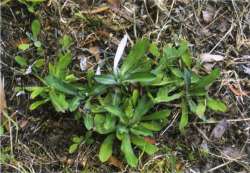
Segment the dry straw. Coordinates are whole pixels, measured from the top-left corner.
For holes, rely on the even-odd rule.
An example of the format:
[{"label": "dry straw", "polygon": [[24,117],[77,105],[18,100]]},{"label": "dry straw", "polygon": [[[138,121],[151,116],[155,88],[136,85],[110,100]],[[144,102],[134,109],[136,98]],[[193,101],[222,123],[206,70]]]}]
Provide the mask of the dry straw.
[{"label": "dry straw", "polygon": [[0,113],[3,112],[7,105],[6,106],[6,101],[4,87],[4,78],[3,80],[2,76],[0,72]]}]

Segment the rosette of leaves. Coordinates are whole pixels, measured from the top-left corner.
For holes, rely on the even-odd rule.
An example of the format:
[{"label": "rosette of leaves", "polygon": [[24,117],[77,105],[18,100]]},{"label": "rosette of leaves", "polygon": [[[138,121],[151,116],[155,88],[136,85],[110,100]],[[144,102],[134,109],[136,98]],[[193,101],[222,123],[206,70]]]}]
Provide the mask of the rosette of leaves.
[{"label": "rosette of leaves", "polygon": [[103,162],[107,161],[112,154],[113,148],[118,145],[114,145],[115,142],[120,143],[120,149],[124,156],[128,164],[133,167],[137,167],[138,159],[133,149],[133,145],[137,147],[144,152],[150,155],[155,153],[158,149],[155,145],[148,143],[143,137],[153,137],[153,133],[161,130],[163,126],[165,126],[168,117],[170,113],[170,110],[164,109],[156,111],[152,111],[154,108],[154,103],[148,98],[144,95],[139,95],[138,90],[134,90],[132,95],[130,97],[122,94],[119,89],[117,89],[113,94],[109,93],[104,97],[98,97],[95,103],[87,102],[85,108],[90,110],[91,113],[87,114],[84,118],[84,124],[88,130],[93,130],[98,133],[106,136],[106,137],[101,145],[99,153],[99,159]]}]

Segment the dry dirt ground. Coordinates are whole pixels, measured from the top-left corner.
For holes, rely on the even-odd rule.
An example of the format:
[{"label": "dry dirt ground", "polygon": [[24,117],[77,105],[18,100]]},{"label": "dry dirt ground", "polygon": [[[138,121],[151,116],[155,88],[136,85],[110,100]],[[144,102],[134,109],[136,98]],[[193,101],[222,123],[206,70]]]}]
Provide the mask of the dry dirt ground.
[{"label": "dry dirt ground", "polygon": [[[250,3],[246,0],[165,0],[123,1],[118,6],[115,0],[51,0],[40,5],[36,10],[36,14],[29,13],[24,5],[12,0],[1,4],[1,70],[5,80],[5,89],[9,115],[20,125],[17,132],[14,124],[10,123],[9,131],[1,137],[1,153],[0,160],[2,172],[122,172],[182,172],[193,173],[206,172],[231,173],[235,172],[246,173],[250,171],[250,88]],[[79,61],[78,57],[82,55],[90,57],[89,66],[94,67],[98,58],[84,49],[98,51],[99,58],[113,58],[117,45],[125,33],[128,33],[131,42],[144,36],[161,45],[174,42],[180,38],[184,38],[189,41],[193,56],[198,62],[202,53],[221,55],[223,60],[203,64],[206,71],[217,65],[222,71],[221,78],[213,85],[210,92],[215,96],[222,99],[228,106],[229,111],[223,114],[213,113],[206,115],[214,122],[204,123],[193,117],[184,136],[179,133],[177,124],[178,114],[172,115],[170,122],[163,131],[156,135],[157,144],[161,147],[161,151],[153,156],[141,158],[140,163],[137,169],[126,167],[120,168],[108,163],[104,164],[99,161],[97,154],[102,138],[96,135],[94,145],[84,145],[74,154],[69,154],[68,149],[73,135],[83,135],[85,131],[82,123],[75,120],[73,114],[58,114],[50,107],[44,107],[32,112],[28,109],[31,102],[28,94],[16,92],[15,87],[20,86],[37,85],[37,80],[29,75],[23,75],[15,62],[14,57],[20,53],[17,49],[18,43],[26,41],[26,32],[30,32],[31,21],[35,18],[39,18],[42,23],[42,32],[39,37],[45,48],[44,57],[47,63],[55,58],[58,47],[58,38],[64,34],[70,34],[74,39],[74,45],[72,49],[74,57],[74,70],[79,70]],[[213,140],[211,134],[215,127],[225,130],[221,138]],[[35,58],[33,51],[29,50],[25,55],[31,63]]]}]

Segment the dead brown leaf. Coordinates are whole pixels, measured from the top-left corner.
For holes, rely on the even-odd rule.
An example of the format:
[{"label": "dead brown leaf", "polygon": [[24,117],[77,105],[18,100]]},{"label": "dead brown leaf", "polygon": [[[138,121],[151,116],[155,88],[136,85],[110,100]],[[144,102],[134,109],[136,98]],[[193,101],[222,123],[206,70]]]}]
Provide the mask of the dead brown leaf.
[{"label": "dead brown leaf", "polygon": [[110,7],[106,6],[101,6],[103,7],[98,7],[92,10],[90,10],[82,11],[83,14],[95,14],[104,12],[110,9]]},{"label": "dead brown leaf", "polygon": [[29,42],[30,41],[26,38],[21,38],[15,43],[15,47],[17,47],[21,44],[28,44]]},{"label": "dead brown leaf", "polygon": [[109,164],[114,166],[120,169],[123,169],[124,167],[123,163],[117,158],[114,156],[110,156],[109,161],[108,159]]},{"label": "dead brown leaf", "polygon": [[121,3],[120,0],[107,0],[107,1],[111,6],[115,8],[119,8]]},{"label": "dead brown leaf", "polygon": [[144,140],[149,143],[151,144],[155,144],[156,142],[157,141],[153,138],[149,137],[146,137],[148,136],[144,137]]},{"label": "dead brown leaf", "polygon": [[100,57],[100,51],[99,47],[95,46],[93,47],[91,47],[88,49],[91,54],[95,57],[97,63],[98,61],[99,63]]},{"label": "dead brown leaf", "polygon": [[234,84],[229,84],[228,86],[231,91],[237,96],[247,96],[248,95],[247,92],[241,90]]}]

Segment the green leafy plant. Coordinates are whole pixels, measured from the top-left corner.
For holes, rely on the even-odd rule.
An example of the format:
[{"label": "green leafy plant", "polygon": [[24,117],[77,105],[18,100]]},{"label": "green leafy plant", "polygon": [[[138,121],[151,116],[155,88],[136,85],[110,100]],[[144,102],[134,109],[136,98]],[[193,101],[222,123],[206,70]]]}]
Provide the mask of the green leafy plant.
[{"label": "green leafy plant", "polygon": [[[32,21],[31,28],[32,33],[26,32],[28,33],[26,33],[30,41],[32,41],[34,46],[40,51],[41,51],[41,48],[42,44],[38,39],[38,37],[41,31],[41,25],[38,19],[36,19]],[[30,48],[31,44],[27,43],[22,43],[18,45],[18,49],[22,51],[24,51]]]},{"label": "green leafy plant", "polygon": [[[16,63],[20,65],[21,69],[21,71],[25,72],[25,74],[30,74],[32,71],[36,72],[41,68],[44,66],[45,62],[43,58],[39,58],[34,60],[33,63],[30,64],[26,58],[22,56],[18,55],[14,57],[16,58],[15,59]],[[41,26],[39,20],[35,19],[33,21],[31,26],[32,34],[28,33],[27,34],[29,38],[33,43],[36,48],[37,52],[37,53],[41,54],[38,56],[41,56],[43,51],[42,47],[42,43],[38,40],[39,33],[41,32]],[[24,51],[28,49],[31,45],[32,44],[26,43],[22,43],[18,45],[18,49],[22,51]]]},{"label": "green leafy plant", "polygon": [[[99,152],[99,159],[103,162],[107,161],[113,153],[113,149],[114,143],[120,144],[120,149],[129,165],[134,167],[138,164],[138,159],[134,151],[133,146],[148,154],[154,154],[158,149],[155,145],[148,143],[144,137],[153,137],[154,133],[159,131],[167,124],[167,119],[171,112],[170,109],[166,103],[173,103],[180,106],[181,113],[179,128],[182,133],[188,124],[189,116],[195,114],[202,120],[206,122],[205,111],[209,108],[214,111],[219,111],[223,112],[227,111],[226,105],[218,99],[214,99],[209,96],[209,87],[219,76],[219,69],[214,69],[209,75],[203,75],[194,71],[202,70],[193,65],[192,57],[188,47],[188,43],[183,40],[175,45],[166,45],[161,52],[156,45],[145,38],[137,41],[125,58],[121,60],[127,41],[127,36],[124,37],[118,47],[114,60],[113,70],[104,74],[98,75],[94,75],[93,71],[88,71],[86,75],[87,81],[83,84],[78,83],[78,79],[71,73],[68,67],[72,59],[71,53],[69,49],[73,40],[68,36],[64,36],[59,42],[61,46],[57,61],[53,64],[49,63],[49,74],[44,78],[39,78],[42,82],[44,86],[36,87],[31,87],[27,90],[31,91],[31,98],[35,98],[39,96],[41,98],[30,106],[32,110],[45,103],[50,101],[57,112],[74,111],[82,104],[84,112],[83,120],[87,131],[93,131],[105,137]],[[75,140],[69,149],[72,154],[79,146],[81,140]],[[21,59],[20,64],[26,65]],[[119,68],[120,61],[122,62]]]},{"label": "green leafy plant", "polygon": [[30,105],[30,109],[33,110],[46,103],[50,100],[57,112],[64,112],[67,110],[74,111],[79,105],[81,100],[85,98],[84,93],[85,88],[77,84],[78,78],[71,74],[68,68],[72,60],[72,56],[69,48],[73,43],[70,41],[61,41],[70,36],[64,36],[60,41],[62,49],[59,53],[57,61],[54,64],[50,63],[49,66],[49,73],[46,77],[42,78],[37,76],[43,84],[43,86],[26,87],[26,90],[30,91],[32,100],[38,97],[41,98]]}]

